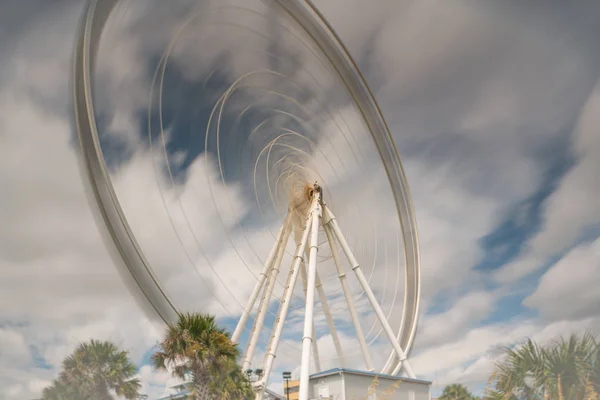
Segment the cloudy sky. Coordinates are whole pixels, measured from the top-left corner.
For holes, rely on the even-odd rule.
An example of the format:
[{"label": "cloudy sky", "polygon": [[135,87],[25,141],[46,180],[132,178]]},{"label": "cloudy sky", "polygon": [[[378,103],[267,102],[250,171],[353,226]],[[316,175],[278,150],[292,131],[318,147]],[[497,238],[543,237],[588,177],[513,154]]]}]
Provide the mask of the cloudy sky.
[{"label": "cloudy sky", "polygon": [[[422,258],[422,314],[410,361],[418,377],[434,381],[434,393],[447,383],[462,382],[478,393],[484,386],[501,347],[529,337],[542,341],[589,328],[600,330],[600,213],[598,172],[600,165],[600,5],[594,1],[571,2],[551,1],[397,1],[316,1],[360,65],[386,117],[409,180],[417,218]],[[76,31],[83,8],[81,2],[29,0],[1,4],[0,23],[0,215],[0,378],[4,398],[34,398],[56,375],[61,361],[80,342],[91,338],[110,339],[129,351],[139,367],[146,394],[160,395],[168,378],[146,366],[150,350],[160,338],[162,326],[142,311],[122,279],[99,234],[80,177],[72,122],[69,74]],[[197,3],[181,0],[176,8],[131,0],[116,16],[99,54],[97,103],[105,149],[119,198],[139,241],[177,305],[213,313],[231,329],[278,228],[277,209],[257,207],[245,168],[264,144],[242,128],[254,123],[224,116],[225,141],[232,156],[223,160],[223,180],[209,134],[190,135],[206,125],[217,92],[210,84],[227,82],[265,60],[252,50],[264,44],[250,34],[238,56],[221,59],[223,49],[236,47],[237,35],[217,35],[206,22],[195,22],[172,50],[172,69],[165,69],[163,103],[169,162],[165,165],[157,131],[156,90],[151,83],[159,58]],[[396,323],[399,315],[391,291],[398,281],[394,226],[383,225],[390,206],[379,164],[358,127],[351,146],[319,112],[304,118],[319,129],[314,144],[306,148],[313,166],[331,186],[331,201],[351,243],[368,243],[357,251],[375,290]],[[310,86],[299,65],[317,76],[329,105],[344,109],[347,101],[318,65],[300,55],[292,62],[268,61],[300,82]],[[303,292],[298,289],[281,354],[296,354]],[[312,110],[319,110],[319,96],[278,81],[257,80],[250,83],[290,91]],[[336,365],[323,316],[316,315],[324,366]],[[385,361],[389,349],[371,326],[364,300],[357,305],[365,314],[376,360]],[[341,310],[339,290],[323,262],[323,277],[334,309]],[[346,315],[336,316],[345,349],[356,348]],[[285,59],[302,52],[282,38],[271,51]],[[280,391],[280,370],[297,368],[297,364],[281,356],[270,387]],[[246,92],[231,105],[232,115],[240,115],[241,103],[256,99],[256,92]],[[349,109],[344,120],[358,126]],[[214,59],[227,65],[214,73]],[[264,35],[270,37],[272,27],[263,25]],[[274,291],[281,295],[283,278]],[[247,117],[266,118],[258,111]],[[384,230],[374,237],[373,226]],[[194,29],[204,32],[203,43]]]}]

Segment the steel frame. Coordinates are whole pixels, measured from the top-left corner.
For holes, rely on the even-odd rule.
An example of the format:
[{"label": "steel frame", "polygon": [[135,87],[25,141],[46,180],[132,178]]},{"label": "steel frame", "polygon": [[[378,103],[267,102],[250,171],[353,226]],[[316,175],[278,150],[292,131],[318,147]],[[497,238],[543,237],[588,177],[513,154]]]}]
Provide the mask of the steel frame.
[{"label": "steel frame", "polygon": [[[305,296],[305,309],[300,370],[300,383],[299,400],[309,400],[309,381],[311,352],[314,360],[316,372],[320,372],[320,366],[314,318],[315,292],[318,294],[340,363],[344,365],[345,357],[323,287],[317,272],[317,259],[319,226],[325,232],[347,305],[366,366],[369,371],[374,370],[371,356],[347,282],[347,277],[341,264],[337,245],[339,244],[381,325],[398,361],[395,370],[402,368],[411,379],[416,377],[403,350],[340,228],[333,213],[323,201],[321,188],[315,183],[310,200],[310,207],[305,219],[301,238],[296,244],[296,252],[288,276],[268,345],[263,364],[263,375],[254,384],[257,400],[262,399],[273,365],[289,308],[290,301],[298,280],[298,275],[302,273]],[[252,328],[252,333],[245,352],[242,366],[244,370],[251,366],[259,335],[263,327],[265,315],[269,306],[275,280],[279,271],[283,253],[292,228],[291,209],[290,209],[260,276],[237,326],[233,337],[236,342],[246,324],[260,291],[263,292]],[[309,266],[306,271],[306,260]]]}]

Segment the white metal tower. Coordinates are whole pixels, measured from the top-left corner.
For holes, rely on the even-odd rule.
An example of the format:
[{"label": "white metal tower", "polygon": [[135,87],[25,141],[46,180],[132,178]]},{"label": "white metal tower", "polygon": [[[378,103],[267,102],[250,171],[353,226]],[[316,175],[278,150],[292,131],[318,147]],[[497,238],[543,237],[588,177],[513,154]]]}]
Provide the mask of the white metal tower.
[{"label": "white metal tower", "polygon": [[[324,201],[321,187],[316,183],[306,191],[306,200],[310,206],[302,226],[295,228],[302,231],[301,239],[297,244],[292,266],[291,266],[265,355],[262,378],[254,383],[257,393],[257,400],[262,399],[263,392],[267,385],[287,315],[289,304],[301,270],[308,260],[305,305],[304,328],[303,332],[299,400],[309,400],[309,367],[311,351],[318,357],[313,318],[313,311],[315,300],[315,290],[319,295],[338,357],[343,365],[344,353],[322,287],[317,269],[318,235],[319,227],[323,228],[334,260],[347,305],[367,368],[372,372],[373,368],[370,354],[346,280],[346,274],[342,265],[337,248],[339,244],[349,263],[385,333],[398,359],[397,368],[402,367],[410,378],[415,377],[405,352],[401,347],[386,317],[344,236],[332,212]],[[250,367],[264,320],[273,292],[273,285],[279,273],[283,251],[293,229],[292,209],[290,209],[276,241],[272,249],[235,330],[232,338],[234,342],[238,341],[259,296],[260,300],[249,341],[244,354],[242,365],[243,371]]]}]

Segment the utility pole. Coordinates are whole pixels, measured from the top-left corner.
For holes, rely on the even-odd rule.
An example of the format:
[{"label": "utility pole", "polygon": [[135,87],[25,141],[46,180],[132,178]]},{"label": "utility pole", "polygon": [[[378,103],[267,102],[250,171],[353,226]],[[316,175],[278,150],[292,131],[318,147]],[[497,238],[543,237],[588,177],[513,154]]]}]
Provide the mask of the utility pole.
[{"label": "utility pole", "polygon": [[286,372],[288,371],[284,372],[283,373],[283,378],[285,382],[286,386],[285,387],[286,396],[286,400],[289,400],[289,382],[291,378],[291,372]]}]

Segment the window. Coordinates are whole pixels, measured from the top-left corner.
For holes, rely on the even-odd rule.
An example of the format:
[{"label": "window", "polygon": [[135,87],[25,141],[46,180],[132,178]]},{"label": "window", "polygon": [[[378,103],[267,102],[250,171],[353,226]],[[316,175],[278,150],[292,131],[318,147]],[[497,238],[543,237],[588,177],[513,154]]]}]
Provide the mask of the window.
[{"label": "window", "polygon": [[283,388],[290,393],[295,393],[299,392],[299,386],[291,386],[288,388]]},{"label": "window", "polygon": [[330,398],[329,387],[328,385],[322,385],[318,386],[318,397],[322,399],[328,399]]}]

